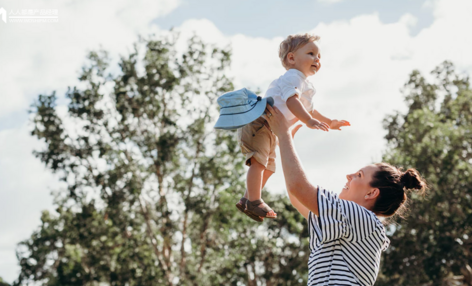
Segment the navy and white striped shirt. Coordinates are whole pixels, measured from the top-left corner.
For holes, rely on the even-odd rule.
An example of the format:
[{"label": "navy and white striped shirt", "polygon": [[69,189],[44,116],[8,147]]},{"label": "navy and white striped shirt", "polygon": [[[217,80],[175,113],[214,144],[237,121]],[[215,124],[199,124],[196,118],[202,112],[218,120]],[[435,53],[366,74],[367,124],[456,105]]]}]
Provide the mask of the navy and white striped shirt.
[{"label": "navy and white striped shirt", "polygon": [[385,229],[380,221],[374,213],[359,205],[350,201],[339,199],[337,194],[318,187],[318,199],[319,217],[309,211],[308,224],[310,236],[310,248],[311,252],[308,264],[309,272],[308,285],[374,285],[379,269],[381,252],[387,249],[390,242],[385,233]]}]

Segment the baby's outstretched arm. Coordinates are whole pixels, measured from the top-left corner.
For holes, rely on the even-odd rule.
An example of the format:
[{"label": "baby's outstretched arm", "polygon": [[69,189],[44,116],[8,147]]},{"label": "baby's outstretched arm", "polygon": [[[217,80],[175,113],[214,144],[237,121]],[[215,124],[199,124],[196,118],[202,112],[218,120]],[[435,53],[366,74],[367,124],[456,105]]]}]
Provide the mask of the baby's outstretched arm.
[{"label": "baby's outstretched arm", "polygon": [[312,115],[308,112],[300,101],[297,95],[294,95],[287,99],[286,103],[289,110],[301,121],[306,124],[309,128],[313,129],[317,129],[325,131],[329,131],[329,125],[316,119],[312,117]]},{"label": "baby's outstretched arm", "polygon": [[324,116],[316,110],[314,109],[310,114],[312,117],[320,121],[324,122],[329,125],[330,129],[337,130],[341,130],[340,127],[346,126],[350,126],[350,124],[348,121],[344,120],[340,120],[332,119],[332,120]]}]

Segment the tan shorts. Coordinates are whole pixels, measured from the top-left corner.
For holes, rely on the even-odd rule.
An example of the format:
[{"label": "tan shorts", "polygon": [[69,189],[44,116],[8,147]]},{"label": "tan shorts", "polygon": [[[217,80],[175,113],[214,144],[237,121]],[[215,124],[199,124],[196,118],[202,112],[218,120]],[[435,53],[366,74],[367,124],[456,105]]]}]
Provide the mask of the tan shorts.
[{"label": "tan shorts", "polygon": [[246,158],[246,165],[250,167],[252,157],[270,171],[275,172],[276,168],[275,161],[276,155],[275,151],[277,143],[277,139],[276,137],[265,123],[265,119],[259,118],[253,122],[244,126],[238,130],[238,141],[242,152]]}]

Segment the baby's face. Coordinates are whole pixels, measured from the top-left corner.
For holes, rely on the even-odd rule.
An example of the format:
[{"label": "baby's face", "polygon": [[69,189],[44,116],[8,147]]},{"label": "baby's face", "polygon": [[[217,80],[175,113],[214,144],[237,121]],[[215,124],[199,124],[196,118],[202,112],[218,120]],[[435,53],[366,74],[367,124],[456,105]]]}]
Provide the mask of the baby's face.
[{"label": "baby's face", "polygon": [[314,42],[309,42],[303,46],[293,53],[289,53],[287,56],[288,61],[292,68],[294,68],[304,73],[306,77],[314,75],[321,67],[320,60],[321,54],[320,56],[320,51],[318,45]]}]

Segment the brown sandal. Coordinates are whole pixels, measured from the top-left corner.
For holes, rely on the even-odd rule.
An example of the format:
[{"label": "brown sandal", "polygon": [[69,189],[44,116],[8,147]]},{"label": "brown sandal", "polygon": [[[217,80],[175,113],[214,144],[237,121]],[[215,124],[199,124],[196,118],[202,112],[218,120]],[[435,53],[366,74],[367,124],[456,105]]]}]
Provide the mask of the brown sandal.
[{"label": "brown sandal", "polygon": [[[258,216],[262,218],[269,218],[273,219],[277,218],[277,214],[261,199],[259,200],[251,201],[247,200],[246,204],[246,208],[245,211],[248,212],[253,215]],[[275,216],[270,216],[268,215],[272,212]]]},{"label": "brown sandal", "polygon": [[240,199],[240,200],[236,205],[237,208],[242,212],[252,219],[258,222],[262,222],[263,220],[263,218],[259,216],[258,216],[246,211],[246,203],[249,201],[244,197]]}]

